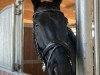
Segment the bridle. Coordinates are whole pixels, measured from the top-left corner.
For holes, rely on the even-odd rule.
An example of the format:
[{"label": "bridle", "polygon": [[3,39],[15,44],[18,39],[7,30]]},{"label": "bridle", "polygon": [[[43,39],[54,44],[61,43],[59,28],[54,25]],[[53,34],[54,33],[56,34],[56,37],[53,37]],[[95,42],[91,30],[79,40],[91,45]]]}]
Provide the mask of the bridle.
[{"label": "bridle", "polygon": [[[46,64],[47,69],[49,67],[49,63],[52,56],[55,51],[56,50],[58,50],[55,48],[61,47],[65,48],[66,54],[67,52],[67,58],[68,56],[69,60],[71,60],[70,55],[70,51],[68,51],[69,47],[68,44],[64,43],[66,42],[56,41],[58,42],[50,42],[43,51],[42,56],[43,61],[44,59],[44,64]],[[48,59],[46,60],[45,61],[45,56],[49,53]],[[51,51],[51,52],[50,53],[50,51]]]},{"label": "bridle", "polygon": [[[41,57],[40,58],[42,61],[44,66],[43,70],[44,70],[49,67],[49,63],[52,56],[55,51],[56,50],[58,50],[55,48],[61,47],[62,45],[63,49],[64,47],[67,53],[67,57],[71,60],[70,55],[70,51],[68,51],[69,49],[69,47],[67,43],[65,42],[59,41],[55,41],[57,42],[50,42],[43,51],[41,55],[40,54]],[[34,16],[41,13],[48,12],[58,12],[62,13],[60,10],[56,9],[47,9],[45,10],[40,11],[42,10],[40,10],[35,12],[34,15]],[[48,53],[49,53],[49,54],[48,58],[44,58],[46,57]],[[37,46],[37,42],[35,38],[35,40]]]}]

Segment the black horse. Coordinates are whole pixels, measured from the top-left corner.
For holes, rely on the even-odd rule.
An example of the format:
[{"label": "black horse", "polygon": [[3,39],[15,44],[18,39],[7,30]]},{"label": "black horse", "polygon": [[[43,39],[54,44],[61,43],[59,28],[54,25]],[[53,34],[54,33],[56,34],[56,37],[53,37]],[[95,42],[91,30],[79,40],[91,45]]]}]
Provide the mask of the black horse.
[{"label": "black horse", "polygon": [[75,70],[76,72],[76,66],[75,68],[76,62],[76,40],[74,35],[72,31],[66,26],[68,22],[67,19],[68,18],[65,18],[63,13],[60,10],[60,2],[61,4],[62,0],[54,0],[51,2],[45,2],[47,1],[42,2],[39,0],[32,0],[33,5],[34,3],[34,8],[33,25],[33,36],[35,36],[35,40],[37,51],[41,59],[41,60],[46,67],[47,72],[48,70],[49,75],[76,75]]}]

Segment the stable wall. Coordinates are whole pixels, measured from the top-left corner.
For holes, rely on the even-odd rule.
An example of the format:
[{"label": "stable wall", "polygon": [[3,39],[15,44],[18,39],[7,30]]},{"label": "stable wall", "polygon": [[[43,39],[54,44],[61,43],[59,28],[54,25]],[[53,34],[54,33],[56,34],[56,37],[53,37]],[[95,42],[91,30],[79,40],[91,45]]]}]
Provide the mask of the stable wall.
[{"label": "stable wall", "polygon": [[28,25],[25,25],[24,30],[24,60],[25,60],[24,64],[25,62],[24,67],[24,72],[32,75],[47,75],[47,73],[42,71],[42,66],[37,55],[34,42],[32,39],[32,26],[30,25],[26,26]]}]

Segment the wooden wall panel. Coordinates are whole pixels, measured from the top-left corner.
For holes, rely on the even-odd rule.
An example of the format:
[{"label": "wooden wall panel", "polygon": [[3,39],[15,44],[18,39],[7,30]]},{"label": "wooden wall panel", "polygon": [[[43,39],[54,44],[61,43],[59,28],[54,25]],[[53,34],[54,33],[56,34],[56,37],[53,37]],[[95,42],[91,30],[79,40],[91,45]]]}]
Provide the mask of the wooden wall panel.
[{"label": "wooden wall panel", "polygon": [[25,72],[32,75],[49,75],[47,73],[42,71],[41,66],[41,64],[25,64],[24,67],[24,72]]},{"label": "wooden wall panel", "polygon": [[34,43],[32,39],[32,28],[28,27],[26,29],[25,27],[24,34],[24,60],[37,60],[37,56],[35,48]]},{"label": "wooden wall panel", "polygon": [[[32,28],[30,27],[25,27],[24,30],[24,60],[33,60],[38,61],[38,58],[34,44],[34,41],[32,39]],[[42,68],[41,63],[38,62],[38,63],[30,61],[28,64],[24,64],[24,72],[32,75],[49,75],[47,73],[42,71]]]}]

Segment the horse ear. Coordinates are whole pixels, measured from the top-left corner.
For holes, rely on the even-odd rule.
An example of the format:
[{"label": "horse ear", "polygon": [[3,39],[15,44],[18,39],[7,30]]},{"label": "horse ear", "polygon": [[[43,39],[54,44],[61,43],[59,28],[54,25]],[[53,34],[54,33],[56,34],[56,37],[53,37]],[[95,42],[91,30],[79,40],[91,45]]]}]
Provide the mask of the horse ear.
[{"label": "horse ear", "polygon": [[40,0],[31,0],[33,5],[34,5],[34,8],[40,7],[39,6],[41,2]]},{"label": "horse ear", "polygon": [[55,5],[53,6],[60,7],[60,5],[62,1],[63,0],[53,0],[53,2],[51,2]]}]

